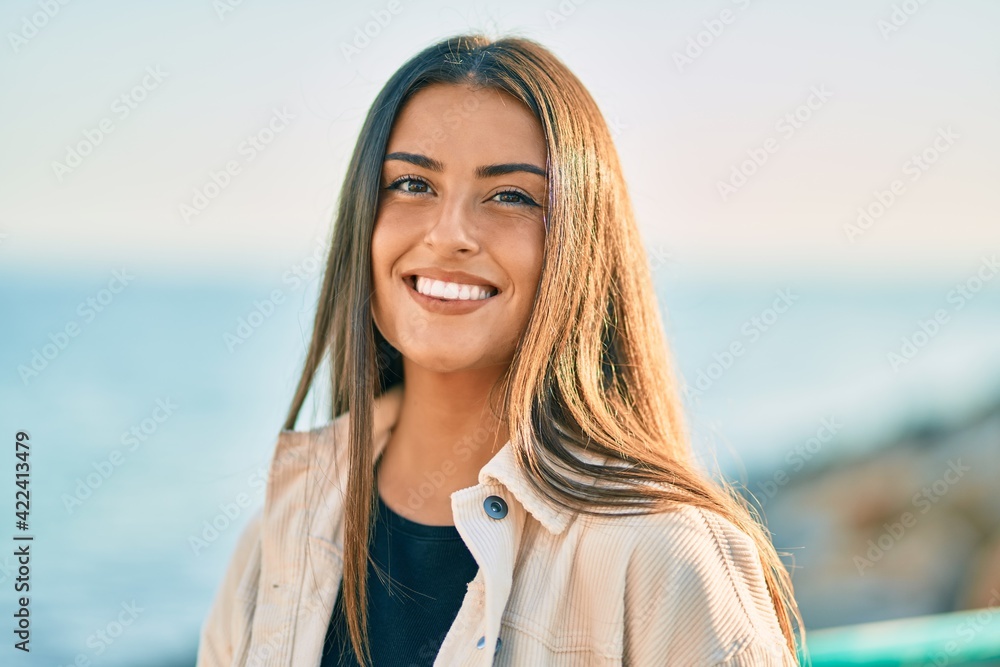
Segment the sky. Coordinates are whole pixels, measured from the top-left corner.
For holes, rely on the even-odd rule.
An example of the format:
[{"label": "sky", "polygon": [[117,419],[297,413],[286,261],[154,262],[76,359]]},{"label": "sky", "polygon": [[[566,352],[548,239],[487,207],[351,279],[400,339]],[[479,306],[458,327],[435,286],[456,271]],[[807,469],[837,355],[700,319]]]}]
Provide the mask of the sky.
[{"label": "sky", "polygon": [[278,271],[307,256],[328,236],[340,183],[365,113],[381,86],[406,59],[442,37],[469,31],[533,38],[554,51],[587,85],[611,126],[652,261],[692,276],[792,273],[893,281],[967,275],[1000,247],[1000,123],[1000,5],[987,0],[808,3],[772,0],[648,3],[592,0],[423,2],[401,0],[349,3],[260,0],[176,0],[168,3],[17,1],[0,5],[0,148],[0,270],[53,273],[136,264],[173,278]]}]

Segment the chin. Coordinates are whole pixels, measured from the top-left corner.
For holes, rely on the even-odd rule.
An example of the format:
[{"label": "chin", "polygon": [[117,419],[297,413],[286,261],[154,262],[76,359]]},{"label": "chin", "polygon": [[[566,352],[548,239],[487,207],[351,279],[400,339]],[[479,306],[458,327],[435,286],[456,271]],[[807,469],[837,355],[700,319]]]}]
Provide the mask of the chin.
[{"label": "chin", "polygon": [[475,364],[477,360],[458,358],[453,354],[443,352],[438,354],[431,353],[423,354],[418,354],[410,358],[410,361],[416,365],[428,371],[440,373],[453,373],[473,368],[482,364]]},{"label": "chin", "polygon": [[439,373],[453,373],[496,365],[500,362],[478,351],[467,350],[463,353],[456,354],[456,350],[462,350],[460,345],[435,345],[433,349],[409,350],[403,351],[403,356],[411,363],[427,371]]}]

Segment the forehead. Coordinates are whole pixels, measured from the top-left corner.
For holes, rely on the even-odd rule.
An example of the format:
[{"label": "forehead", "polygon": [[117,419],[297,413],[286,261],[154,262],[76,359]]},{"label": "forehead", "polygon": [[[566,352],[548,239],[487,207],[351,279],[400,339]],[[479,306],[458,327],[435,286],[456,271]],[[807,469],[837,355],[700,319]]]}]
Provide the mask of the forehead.
[{"label": "forehead", "polygon": [[545,139],[541,125],[529,108],[510,94],[495,88],[474,89],[466,85],[432,84],[414,94],[405,104],[397,116],[389,140],[387,152],[403,151],[418,153],[447,162],[447,156],[478,156],[489,161],[533,161],[544,167],[546,155]]}]

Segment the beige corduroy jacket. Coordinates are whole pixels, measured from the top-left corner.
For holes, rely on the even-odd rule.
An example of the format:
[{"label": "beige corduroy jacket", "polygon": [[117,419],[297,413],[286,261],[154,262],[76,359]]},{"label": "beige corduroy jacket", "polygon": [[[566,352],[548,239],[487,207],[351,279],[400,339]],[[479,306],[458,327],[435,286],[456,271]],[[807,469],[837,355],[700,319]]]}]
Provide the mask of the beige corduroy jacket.
[{"label": "beige corduroy jacket", "polygon": [[[503,665],[521,667],[566,666],[704,666],[796,665],[780,631],[753,542],[731,523],[713,513],[689,507],[645,516],[594,517],[565,511],[534,491],[517,467],[509,442],[479,471],[478,484],[451,494],[454,523],[480,567],[434,661],[435,667]],[[242,533],[201,630],[197,667],[317,667],[342,576],[343,502],[347,479],[347,414],[326,425],[308,432],[280,431],[269,474],[263,507],[252,515]],[[397,386],[375,400],[375,459],[384,447],[401,405],[401,387]],[[508,510],[500,519],[487,511],[487,497],[502,497]]]}]

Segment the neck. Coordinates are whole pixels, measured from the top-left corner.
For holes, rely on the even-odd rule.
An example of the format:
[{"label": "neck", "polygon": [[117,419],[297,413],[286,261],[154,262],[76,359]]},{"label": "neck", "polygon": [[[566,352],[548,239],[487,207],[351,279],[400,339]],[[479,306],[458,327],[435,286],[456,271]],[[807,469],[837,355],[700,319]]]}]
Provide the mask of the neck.
[{"label": "neck", "polygon": [[509,439],[508,430],[500,414],[496,399],[491,399],[490,394],[505,368],[491,367],[447,374],[430,372],[404,359],[404,386],[399,415],[379,462],[378,487],[386,503],[408,518],[428,523],[450,523],[450,493],[477,484],[479,471]]},{"label": "neck", "polygon": [[496,399],[491,401],[490,393],[504,369],[496,367],[447,374],[431,372],[404,361],[405,380],[401,410],[389,441],[400,450],[399,458],[406,461],[416,469],[439,470],[448,460],[453,463],[458,477],[471,477],[474,485],[479,470],[508,439],[506,427],[495,413],[499,410]]}]

